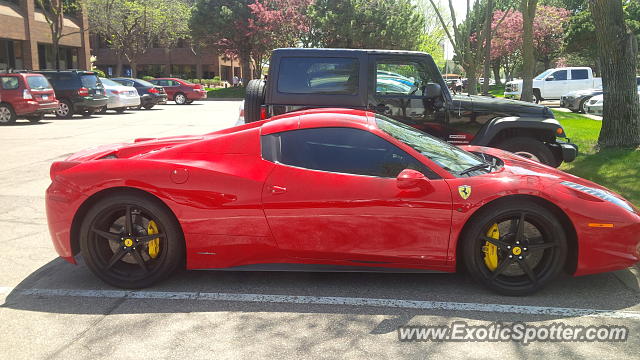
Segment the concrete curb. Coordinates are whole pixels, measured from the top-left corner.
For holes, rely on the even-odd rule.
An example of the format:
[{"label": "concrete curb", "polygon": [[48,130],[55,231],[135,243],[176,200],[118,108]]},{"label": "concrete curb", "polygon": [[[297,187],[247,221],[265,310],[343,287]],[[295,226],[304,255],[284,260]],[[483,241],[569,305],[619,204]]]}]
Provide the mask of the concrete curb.
[{"label": "concrete curb", "polygon": [[201,101],[241,101],[245,99],[243,98],[204,98],[206,99],[201,99]]}]

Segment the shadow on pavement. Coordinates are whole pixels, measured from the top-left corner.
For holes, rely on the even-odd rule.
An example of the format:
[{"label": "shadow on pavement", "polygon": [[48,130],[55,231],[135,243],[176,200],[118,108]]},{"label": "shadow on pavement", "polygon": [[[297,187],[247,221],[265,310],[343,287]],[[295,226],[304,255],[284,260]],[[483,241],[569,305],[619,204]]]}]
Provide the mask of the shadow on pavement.
[{"label": "shadow on pavement", "polygon": [[[566,275],[562,276],[542,291],[529,297],[506,297],[494,294],[476,284],[464,274],[397,274],[349,273],[261,272],[201,271],[180,271],[166,281],[141,291],[160,292],[219,293],[387,299],[557,307],[615,310],[628,308],[640,304],[640,296],[627,288],[611,273],[574,278]],[[460,318],[491,321],[539,321],[564,318],[557,316],[469,311],[452,311],[385,307],[230,301],[181,299],[84,297],[36,295],[22,294],[23,290],[36,289],[93,290],[121,290],[105,284],[92,275],[81,261],[78,267],[57,258],[31,274],[9,293],[2,307],[14,309],[61,314],[101,314],[113,311],[112,305],[118,308],[117,313],[137,314],[144,313],[216,312],[223,311],[253,312],[394,315],[392,319],[385,319],[373,329],[373,333],[387,333],[406,323],[416,315],[443,314]],[[133,303],[123,307],[118,305],[124,302]]]}]

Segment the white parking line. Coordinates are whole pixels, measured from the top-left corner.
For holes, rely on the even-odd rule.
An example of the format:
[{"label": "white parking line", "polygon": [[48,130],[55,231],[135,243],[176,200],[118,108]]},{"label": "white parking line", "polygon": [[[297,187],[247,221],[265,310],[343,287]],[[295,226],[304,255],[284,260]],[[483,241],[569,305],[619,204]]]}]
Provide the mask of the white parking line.
[{"label": "white parking line", "polygon": [[8,287],[0,287],[0,293],[8,294],[13,291],[25,296],[83,297],[111,298],[150,299],[177,300],[217,301],[264,303],[300,304],[315,305],[333,305],[400,308],[407,309],[497,313],[505,313],[570,317],[592,317],[640,320],[640,312],[634,311],[593,309],[497,304],[449,302],[394,299],[310,296],[223,293],[205,292],[179,292],[145,291],[103,290],[33,289],[15,289]]}]

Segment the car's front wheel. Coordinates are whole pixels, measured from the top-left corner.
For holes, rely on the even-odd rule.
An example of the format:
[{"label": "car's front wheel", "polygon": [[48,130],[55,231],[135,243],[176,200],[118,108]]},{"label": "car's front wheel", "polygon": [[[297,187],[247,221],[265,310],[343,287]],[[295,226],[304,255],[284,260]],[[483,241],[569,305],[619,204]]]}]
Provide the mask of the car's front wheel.
[{"label": "car's front wheel", "polygon": [[149,110],[153,108],[154,106],[154,104],[147,104],[142,106],[147,110]]},{"label": "car's front wheel", "polygon": [[138,195],[116,195],[104,199],[95,204],[87,213],[81,226],[80,239],[81,252],[89,269],[99,278],[111,285],[124,288],[141,288],[149,286],[169,276],[184,262],[184,243],[178,223],[169,211],[160,203]]},{"label": "car's front wheel", "polygon": [[536,292],[555,278],[564,266],[567,251],[566,236],[562,226],[554,215],[547,209],[533,202],[521,201],[503,201],[493,206],[480,210],[467,227],[462,238],[462,256],[467,269],[473,278],[492,290],[504,295],[519,296]]},{"label": "car's front wheel", "polygon": [[587,113],[586,109],[586,105],[587,101],[592,97],[586,97],[580,101],[579,108],[579,112],[587,114],[585,113]]}]

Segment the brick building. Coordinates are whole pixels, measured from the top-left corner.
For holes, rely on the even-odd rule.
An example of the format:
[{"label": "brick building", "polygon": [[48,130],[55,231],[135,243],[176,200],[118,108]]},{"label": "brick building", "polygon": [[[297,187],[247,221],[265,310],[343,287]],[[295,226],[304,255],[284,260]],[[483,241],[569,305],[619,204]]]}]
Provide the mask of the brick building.
[{"label": "brick building", "polygon": [[[219,75],[222,80],[230,82],[234,75],[242,77],[241,65],[237,58],[234,59],[217,54],[214,50],[208,50],[195,54],[185,41],[180,41],[176,48],[171,49],[158,47],[148,49],[137,61],[137,77],[150,76],[159,77],[170,76],[188,79],[203,78],[209,79]],[[121,61],[122,73],[126,76],[130,76],[131,70],[125,57],[118,58],[114,50],[108,48],[106,43],[97,36],[90,36],[93,52],[97,59],[94,65],[110,76],[117,74],[118,62]]]},{"label": "brick building", "polygon": [[[34,70],[55,68],[50,29],[41,10],[37,9],[34,0],[0,0],[0,71],[8,69],[27,69]],[[80,31],[88,28],[88,20],[84,12],[75,17],[70,15],[65,15],[63,32],[71,34],[60,39],[60,68],[90,69],[90,59],[89,36],[87,31]]]}]

